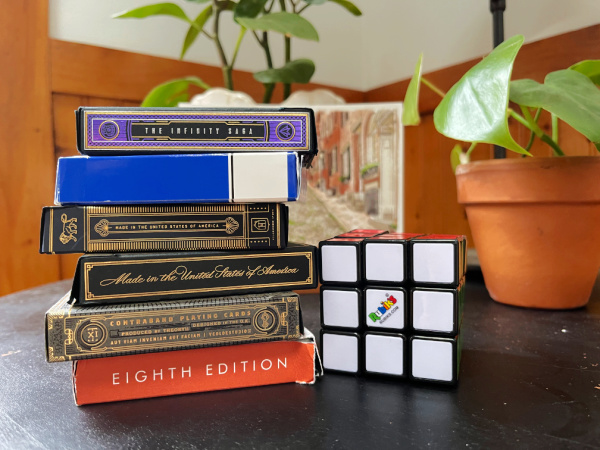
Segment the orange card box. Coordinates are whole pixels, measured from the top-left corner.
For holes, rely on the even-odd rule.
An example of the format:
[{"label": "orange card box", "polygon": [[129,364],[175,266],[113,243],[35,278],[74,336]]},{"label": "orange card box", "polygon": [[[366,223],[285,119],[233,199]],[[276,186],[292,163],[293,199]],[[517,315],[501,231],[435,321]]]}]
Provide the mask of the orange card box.
[{"label": "orange card box", "polygon": [[287,383],[313,384],[323,371],[314,336],[306,329],[300,340],[268,342],[131,355],[74,361],[72,374],[73,390],[76,404],[81,405],[229,389]]}]

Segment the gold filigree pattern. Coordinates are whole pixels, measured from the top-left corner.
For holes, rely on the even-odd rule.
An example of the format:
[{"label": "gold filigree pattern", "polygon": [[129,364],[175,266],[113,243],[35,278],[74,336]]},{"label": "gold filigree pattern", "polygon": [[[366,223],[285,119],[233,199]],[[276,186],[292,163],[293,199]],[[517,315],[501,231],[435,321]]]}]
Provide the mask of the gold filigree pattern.
[{"label": "gold filigree pattern", "polygon": [[225,229],[227,234],[231,234],[235,232],[239,227],[239,223],[234,219],[232,217],[228,217],[225,221]]},{"label": "gold filigree pattern", "polygon": [[109,234],[109,226],[110,224],[108,220],[104,219],[102,219],[94,226],[94,230],[102,237],[107,237]]},{"label": "gold filigree pattern", "polygon": [[67,336],[67,337],[65,340],[65,344],[67,345],[71,345],[74,341],[74,334],[73,330],[69,329],[66,329],[65,332]]},{"label": "gold filigree pattern", "polygon": [[66,244],[72,241],[77,242],[77,218],[68,219],[67,214],[61,214],[61,221],[63,224],[63,228],[62,232],[59,237],[62,244]]}]

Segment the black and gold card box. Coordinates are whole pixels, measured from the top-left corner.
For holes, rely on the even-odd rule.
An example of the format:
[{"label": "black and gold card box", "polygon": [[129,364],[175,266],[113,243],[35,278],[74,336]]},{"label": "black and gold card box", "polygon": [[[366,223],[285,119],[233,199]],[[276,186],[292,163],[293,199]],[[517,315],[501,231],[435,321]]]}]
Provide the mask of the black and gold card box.
[{"label": "black and gold card box", "polygon": [[172,205],[106,206],[43,207],[41,227],[40,253],[84,253],[117,252],[174,251],[257,249],[284,248],[287,244],[288,210],[284,204],[271,203],[253,204],[218,204]]},{"label": "black and gold card box", "polygon": [[254,293],[315,288],[317,284],[316,249],[313,245],[291,244],[284,249],[267,251],[245,251],[231,252],[225,251],[141,253],[126,253],[110,255],[83,255],[78,262],[72,290],[73,303],[83,305],[154,301],[162,301]]},{"label": "black and gold card box", "polygon": [[69,292],[46,313],[46,354],[48,362],[55,362],[111,356],[259,342],[296,339],[303,333],[303,328],[298,295],[292,292],[276,293],[167,302],[138,303],[90,307],[71,305]]}]

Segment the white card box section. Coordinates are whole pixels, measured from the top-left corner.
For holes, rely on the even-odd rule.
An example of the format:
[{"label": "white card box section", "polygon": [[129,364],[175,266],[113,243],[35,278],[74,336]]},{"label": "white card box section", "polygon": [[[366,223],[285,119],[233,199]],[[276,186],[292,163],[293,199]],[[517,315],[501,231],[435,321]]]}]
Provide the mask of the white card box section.
[{"label": "white card box section", "polygon": [[411,277],[413,282],[417,285],[434,285],[457,286],[465,274],[466,266],[466,238],[463,236],[447,235],[429,235],[416,238],[410,241],[412,258],[412,264]]},{"label": "white card box section", "polygon": [[440,338],[420,336],[412,336],[410,343],[411,366],[410,377],[415,380],[425,381],[446,384],[455,384],[458,379],[458,375],[460,360],[460,345],[458,341],[459,337],[451,338]]},{"label": "white card box section", "polygon": [[286,202],[298,199],[301,179],[301,164],[298,155],[292,152],[254,153],[235,153],[231,155],[232,185],[232,191],[231,196],[235,202],[253,202],[257,199],[267,202]]},{"label": "white card box section", "polygon": [[366,333],[364,338],[365,372],[369,373],[386,375],[400,377],[406,376],[406,338],[402,335]]},{"label": "white card box section", "polygon": [[407,281],[407,272],[410,260],[408,243],[413,237],[422,236],[418,234],[400,233],[389,233],[367,238],[364,243],[364,278],[367,283],[403,283]]},{"label": "white card box section", "polygon": [[456,289],[415,288],[411,292],[411,300],[410,304],[411,318],[411,325],[416,333],[446,334],[450,336],[455,336],[459,331],[464,301],[464,282]]},{"label": "white card box section", "polygon": [[364,291],[365,302],[364,317],[365,324],[369,328],[377,329],[403,331],[407,326],[407,314],[408,296],[404,289],[396,287],[395,288],[367,286]]},{"label": "white card box section", "polygon": [[322,327],[328,327],[352,329],[354,330],[360,328],[362,315],[362,290],[351,288],[321,286],[321,323]]},{"label": "white card box section", "polygon": [[358,374],[361,370],[361,353],[360,338],[358,334],[352,333],[345,333],[321,330],[321,340],[323,363],[324,370]]},{"label": "white card box section", "polygon": [[363,238],[333,238],[319,243],[321,268],[321,283],[326,284],[331,283],[358,284],[361,282],[362,262],[362,244]]}]

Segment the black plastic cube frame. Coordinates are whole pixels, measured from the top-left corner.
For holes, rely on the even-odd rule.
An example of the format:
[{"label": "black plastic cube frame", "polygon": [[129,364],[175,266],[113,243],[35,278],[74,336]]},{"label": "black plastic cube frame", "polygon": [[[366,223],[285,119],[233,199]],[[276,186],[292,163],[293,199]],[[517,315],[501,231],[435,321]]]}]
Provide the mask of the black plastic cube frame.
[{"label": "black plastic cube frame", "polygon": [[[410,372],[410,359],[408,358],[409,352],[409,342],[405,334],[400,333],[376,332],[369,331],[363,334],[362,345],[363,346],[362,353],[363,358],[361,362],[362,364],[363,373],[370,376],[373,375],[398,379],[407,379]],[[390,337],[397,338],[401,338],[403,341],[403,368],[404,372],[402,375],[398,375],[382,372],[368,371],[366,364],[367,352],[366,348],[367,344],[367,337],[369,335]]]},{"label": "black plastic cube frame", "polygon": [[[320,330],[321,355],[323,364],[323,368],[326,372],[343,374],[350,375],[363,375],[364,373],[363,369],[364,355],[364,347],[362,343],[362,334],[354,332],[346,332],[328,328],[325,328]],[[358,360],[356,373],[352,372],[345,371],[333,369],[329,369],[325,368],[324,364],[325,352],[324,340],[323,338],[325,334],[331,334],[356,337],[358,342],[357,355]]]},{"label": "black plastic cube frame", "polygon": [[[322,285],[320,289],[320,321],[321,327],[330,330],[334,330],[361,331],[364,327],[364,297],[363,290],[356,287],[329,285]],[[356,292],[358,296],[358,328],[341,327],[324,324],[324,313],[323,308],[324,304],[323,297],[323,293],[325,290],[346,291]]]},{"label": "black plastic cube frame", "polygon": [[[383,332],[390,332],[405,333],[410,331],[411,324],[411,320],[410,300],[409,293],[407,289],[399,285],[392,286],[388,285],[383,285],[369,284],[363,287],[363,308],[362,325],[366,331]],[[386,290],[391,290],[402,291],[404,294],[404,303],[403,307],[404,313],[404,328],[373,327],[368,325],[367,318],[367,289]]]},{"label": "black plastic cube frame", "polygon": [[[461,350],[461,336],[459,332],[455,338],[426,336],[422,335],[414,335],[410,337],[408,346],[409,368],[409,372],[408,376],[410,380],[416,382],[433,383],[441,385],[454,386],[458,383],[458,379],[460,366]],[[449,381],[414,377],[412,373],[413,345],[413,340],[425,340],[441,342],[450,342],[452,345],[452,379]]]}]

